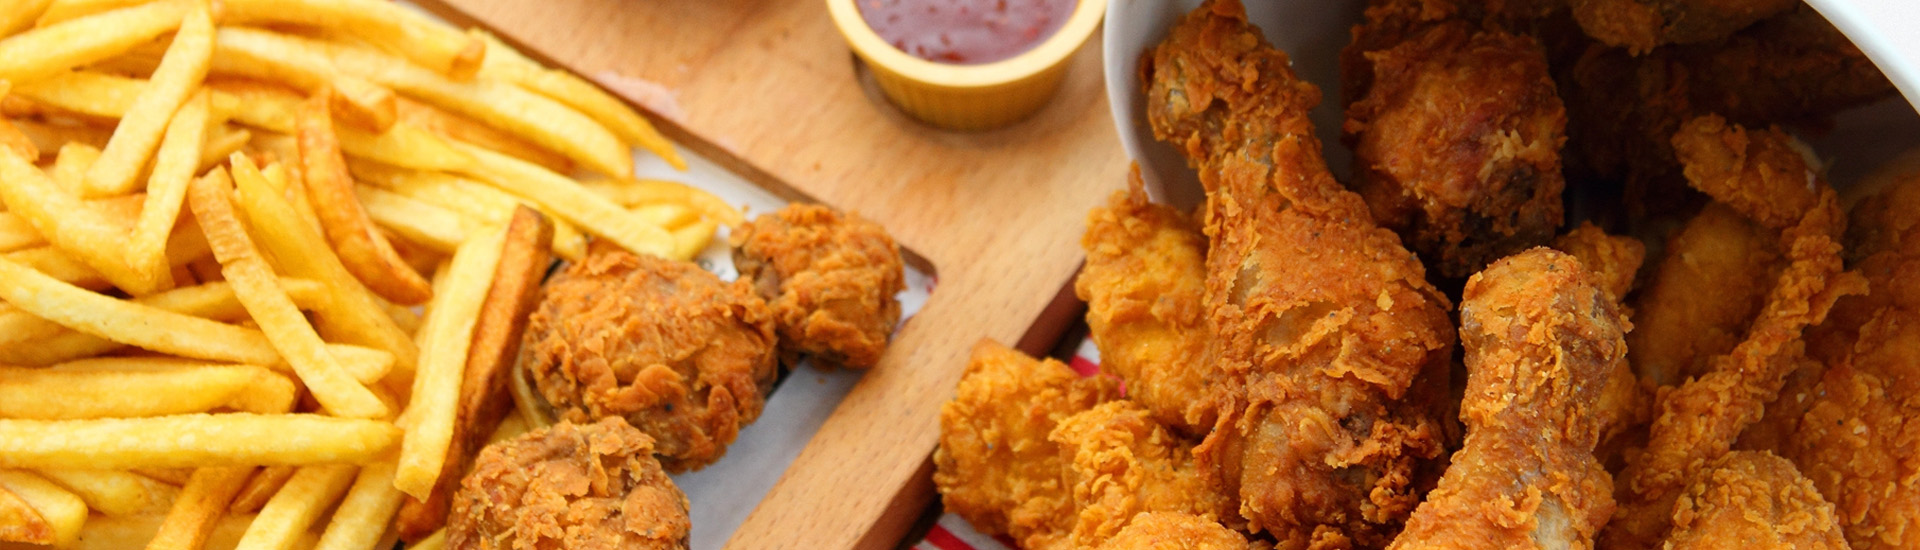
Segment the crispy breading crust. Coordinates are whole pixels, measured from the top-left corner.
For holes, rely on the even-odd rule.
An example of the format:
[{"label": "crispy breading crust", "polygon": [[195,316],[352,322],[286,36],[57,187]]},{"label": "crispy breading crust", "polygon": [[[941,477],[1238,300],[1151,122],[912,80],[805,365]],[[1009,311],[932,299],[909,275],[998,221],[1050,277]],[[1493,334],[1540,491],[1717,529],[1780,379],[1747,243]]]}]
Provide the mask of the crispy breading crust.
[{"label": "crispy breading crust", "polygon": [[601,549],[686,550],[690,531],[687,500],[653,457],[653,439],[616,417],[609,417],[589,425],[577,425],[566,421],[489,446],[483,450],[455,496],[448,531],[448,548],[456,550]]},{"label": "crispy breading crust", "polygon": [[902,260],[897,243],[877,224],[853,214],[843,214],[818,205],[792,204],[742,225],[729,239],[735,248],[735,264],[744,278],[752,279],[771,310],[780,337],[783,360],[792,365],[803,352],[827,362],[851,368],[869,368],[878,363],[902,311],[896,295],[905,289]]}]

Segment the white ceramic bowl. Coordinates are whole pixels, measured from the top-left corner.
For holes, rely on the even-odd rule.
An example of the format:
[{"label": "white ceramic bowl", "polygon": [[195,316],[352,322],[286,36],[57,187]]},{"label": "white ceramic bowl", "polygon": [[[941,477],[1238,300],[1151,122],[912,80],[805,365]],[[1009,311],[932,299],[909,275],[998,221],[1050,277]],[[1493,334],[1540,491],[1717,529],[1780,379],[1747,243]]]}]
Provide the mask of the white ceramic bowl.
[{"label": "white ceramic bowl", "polygon": [[[1842,187],[1907,150],[1920,145],[1920,119],[1913,106],[1920,103],[1920,34],[1907,29],[1920,22],[1920,0],[1807,0],[1859,45],[1892,80],[1905,96],[1839,114],[1833,133],[1806,138],[1833,166],[1828,179]],[[1145,103],[1138,76],[1140,55],[1162,40],[1176,19],[1200,4],[1202,0],[1109,0],[1103,39],[1108,99],[1123,146],[1140,166],[1150,195],[1156,200],[1189,209],[1203,199],[1197,177],[1173,147],[1155,140],[1144,116]],[[1322,89],[1323,102],[1310,113],[1335,176],[1345,182],[1350,168],[1350,153],[1338,139],[1343,116],[1338,107],[1338,53],[1350,40],[1350,27],[1358,21],[1365,0],[1245,0],[1249,21],[1261,28],[1269,41],[1290,55],[1297,73]]]}]

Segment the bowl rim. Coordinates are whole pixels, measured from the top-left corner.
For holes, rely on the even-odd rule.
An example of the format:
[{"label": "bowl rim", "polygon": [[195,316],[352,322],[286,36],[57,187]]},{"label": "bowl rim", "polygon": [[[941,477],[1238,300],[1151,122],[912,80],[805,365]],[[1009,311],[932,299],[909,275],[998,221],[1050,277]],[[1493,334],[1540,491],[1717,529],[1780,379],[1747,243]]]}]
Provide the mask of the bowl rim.
[{"label": "bowl rim", "polygon": [[1075,10],[1054,34],[1036,46],[1011,58],[990,63],[971,65],[944,64],[917,58],[892,46],[868,26],[858,9],[857,0],[826,0],[832,18],[853,49],[864,59],[918,82],[953,88],[985,88],[1014,82],[1042,72],[1061,63],[1089,38],[1100,23],[1106,8],[1107,0],[1077,0]]}]

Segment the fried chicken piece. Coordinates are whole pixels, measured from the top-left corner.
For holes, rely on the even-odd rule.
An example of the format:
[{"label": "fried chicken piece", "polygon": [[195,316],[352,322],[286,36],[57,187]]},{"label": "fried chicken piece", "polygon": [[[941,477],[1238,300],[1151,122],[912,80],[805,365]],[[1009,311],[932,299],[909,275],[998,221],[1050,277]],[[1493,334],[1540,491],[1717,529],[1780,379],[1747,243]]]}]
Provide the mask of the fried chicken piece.
[{"label": "fried chicken piece", "polygon": [[1577,258],[1595,278],[1601,288],[1617,301],[1625,298],[1632,289],[1646,256],[1646,245],[1631,237],[1611,234],[1588,221],[1554,239],[1550,247]]},{"label": "fried chicken piece", "polygon": [[1367,95],[1348,106],[1344,130],[1355,155],[1355,189],[1367,202],[1376,221],[1396,231],[1441,277],[1464,278],[1497,258],[1549,241],[1564,218],[1561,195],[1565,185],[1559,160],[1567,116],[1549,74],[1544,50],[1534,38],[1479,28],[1465,21],[1450,21],[1427,28],[1395,46],[1363,54],[1374,72]]},{"label": "fried chicken piece", "polygon": [[1210,383],[1219,378],[1212,362],[1205,360],[1207,333],[1203,301],[1206,239],[1188,216],[1170,207],[1150,203],[1142,190],[1135,166],[1129,191],[1115,192],[1106,206],[1094,209],[1088,216],[1088,227],[1081,243],[1088,257],[1075,283],[1076,294],[1090,306],[1086,318],[1090,334],[1100,351],[1102,371],[1120,377],[1126,384],[1127,397],[1153,412],[1157,420],[1187,435],[1202,435],[1212,427],[1215,414],[1204,398]]},{"label": "fried chicken piece", "polygon": [[1790,10],[1799,4],[1798,0],[1570,0],[1573,15],[1588,35],[1610,46],[1624,48],[1634,55],[1644,54],[1661,45],[1698,43],[1721,39],[1759,21]]},{"label": "fried chicken piece", "polygon": [[772,311],[784,361],[791,366],[803,353],[833,364],[861,370],[877,364],[900,317],[902,308],[896,296],[905,289],[902,259],[897,245],[881,226],[853,214],[843,214],[823,206],[792,204],[743,224],[731,238],[735,264],[744,278],[750,278]]},{"label": "fried chicken piece", "polygon": [[1133,517],[1124,528],[1099,546],[1097,550],[1246,550],[1251,547],[1245,537],[1213,520],[1202,516],[1172,512],[1143,512]]},{"label": "fried chicken piece", "polygon": [[601,549],[686,550],[690,529],[687,500],[654,458],[654,440],[618,417],[608,417],[591,424],[578,425],[565,421],[488,446],[482,451],[455,496],[447,534],[448,548],[456,550],[554,549],[597,550]]},{"label": "fried chicken piece", "polygon": [[1769,549],[1847,549],[1848,545],[1841,534],[1835,509],[1790,462],[1768,453],[1735,451],[1709,465],[1686,486],[1676,503],[1672,521],[1674,529],[1665,546],[1668,550]]},{"label": "fried chicken piece", "polygon": [[1143,64],[1149,117],[1156,136],[1182,150],[1206,187],[1207,281],[1204,297],[1212,337],[1207,354],[1225,375],[1213,392],[1221,418],[1194,455],[1223,493],[1239,496],[1250,529],[1272,532],[1283,549],[1341,544],[1384,545],[1420,499],[1443,449],[1441,415],[1453,335],[1446,299],[1427,282],[1424,269],[1392,232],[1373,224],[1364,201],[1331,178],[1306,114],[1321,99],[1318,89],[1293,74],[1286,55],[1266,43],[1235,0],[1210,0],[1185,16]]},{"label": "fried chicken piece", "polygon": [[1460,333],[1468,372],[1460,416],[1468,429],[1464,447],[1452,455],[1450,467],[1389,549],[1489,547],[1520,548],[1575,548],[1589,546],[1613,509],[1611,478],[1592,453],[1607,417],[1600,400],[1609,379],[1625,360],[1627,322],[1615,299],[1600,288],[1600,281],[1573,257],[1541,247],[1502,259],[1468,280],[1462,296]]},{"label": "fried chicken piece", "polygon": [[1850,296],[1837,303],[1829,321],[1810,334],[1809,339],[1817,356],[1835,364],[1851,352],[1861,327],[1886,308],[1893,307],[1910,310],[1920,310],[1920,285],[1907,281],[1920,281],[1920,172],[1898,178],[1882,191],[1857,203],[1852,210],[1845,239],[1848,264],[1868,279],[1872,292],[1862,296]]},{"label": "fried chicken piece", "polygon": [[1739,343],[1766,298],[1767,288],[1784,264],[1771,231],[1750,221],[1725,204],[1711,203],[1687,222],[1665,247],[1665,256],[1650,275],[1649,284],[1636,298],[1634,321],[1638,329],[1629,335],[1630,357],[1636,373],[1658,386],[1672,386],[1705,373],[1709,359],[1726,353]]},{"label": "fried chicken piece", "polygon": [[[1579,227],[1555,239],[1552,248],[1570,255],[1579,261],[1600,288],[1615,302],[1621,314],[1631,318],[1634,311],[1618,302],[1630,291],[1645,256],[1645,245],[1632,237],[1610,235],[1590,222],[1583,222]],[[1604,463],[1621,452],[1629,439],[1621,437],[1633,428],[1644,425],[1650,418],[1652,397],[1628,362],[1622,361],[1615,364],[1608,374],[1606,384],[1596,408],[1600,416],[1601,436],[1595,453]],[[1627,339],[1631,343],[1634,327],[1628,325]]]},{"label": "fried chicken piece", "polygon": [[[1789,262],[1769,288],[1763,307],[1733,351],[1712,358],[1704,375],[1661,393],[1645,451],[1631,458],[1616,481],[1622,509],[1601,539],[1603,548],[1654,548],[1671,530],[1671,513],[1680,490],[1698,475],[1703,465],[1726,455],[1743,429],[1761,419],[1766,404],[1775,400],[1789,375],[1805,361],[1803,331],[1822,321],[1838,297],[1865,291],[1865,281],[1855,273],[1843,272],[1836,237],[1844,226],[1835,195],[1788,144],[1791,139],[1777,129],[1748,131],[1716,117],[1701,117],[1686,124],[1672,140],[1692,185],[1761,224],[1792,223],[1779,229],[1778,248]],[[1813,194],[1811,202],[1794,194]],[[1791,210],[1811,204],[1796,215]]]},{"label": "fried chicken piece", "polygon": [[1210,488],[1194,465],[1191,446],[1153,418],[1150,412],[1129,400],[1110,401],[1062,420],[1049,436],[1049,440],[1059,446],[1078,514],[1071,538],[1074,548],[1096,547],[1124,528],[1140,512],[1172,512],[1200,516],[1218,524],[1222,519],[1237,517],[1235,500]]},{"label": "fried chicken piece", "polygon": [[595,249],[585,260],[568,266],[545,285],[541,304],[530,318],[520,358],[544,398],[566,419],[579,423],[618,415],[655,439],[654,449],[669,472],[697,469],[718,460],[743,426],[757,419],[776,375],[775,336],[767,307],[746,282],[725,283],[690,263],[636,255],[608,247]]},{"label": "fried chicken piece", "polygon": [[1069,549],[1076,520],[1073,488],[1066,479],[1067,461],[1059,446],[1047,438],[1064,419],[1117,397],[1118,390],[1111,378],[1081,377],[1059,361],[1033,359],[995,342],[983,341],[976,345],[953,399],[942,406],[940,442],[934,454],[934,480],[946,510],[966,519],[983,533],[1009,535],[1029,550]]}]

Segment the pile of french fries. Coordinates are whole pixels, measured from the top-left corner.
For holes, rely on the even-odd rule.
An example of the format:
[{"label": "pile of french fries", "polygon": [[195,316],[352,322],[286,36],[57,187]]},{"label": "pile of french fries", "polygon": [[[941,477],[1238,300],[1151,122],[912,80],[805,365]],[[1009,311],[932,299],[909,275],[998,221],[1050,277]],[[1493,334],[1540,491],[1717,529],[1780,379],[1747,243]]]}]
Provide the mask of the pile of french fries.
[{"label": "pile of french fries", "polygon": [[462,31],[383,0],[18,0],[0,8],[0,308],[0,548],[387,549],[402,528],[425,549],[439,544],[449,496],[479,445],[526,429],[505,393],[521,332],[551,258],[579,259],[592,240],[644,254],[687,259],[708,248],[718,226],[739,224],[742,214],[712,195],[677,183],[633,178],[635,147],[685,168],[671,144],[626,105],[572,74],[544,67],[481,31]]}]

